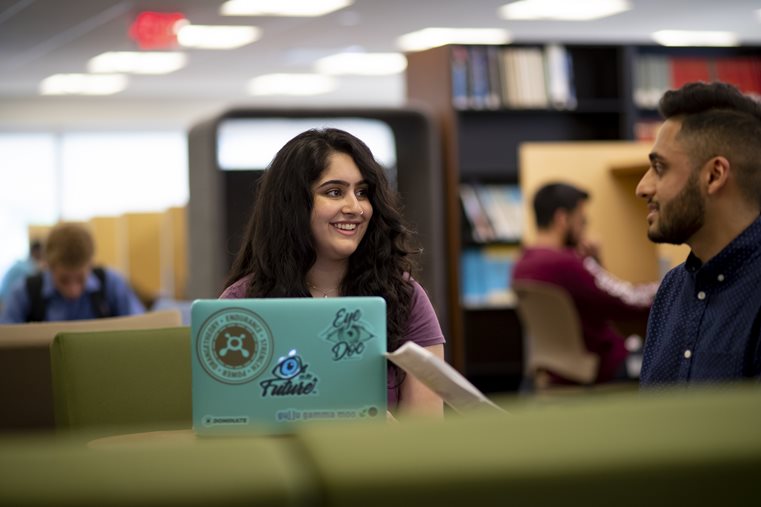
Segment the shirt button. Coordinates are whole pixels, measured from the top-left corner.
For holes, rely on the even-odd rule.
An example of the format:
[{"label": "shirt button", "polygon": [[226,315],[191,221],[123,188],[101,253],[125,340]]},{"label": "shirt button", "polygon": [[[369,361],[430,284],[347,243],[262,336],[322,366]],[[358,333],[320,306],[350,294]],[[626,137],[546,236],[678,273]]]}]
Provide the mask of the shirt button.
[{"label": "shirt button", "polygon": [[719,274],[717,278],[717,279],[719,282],[723,282],[725,280],[725,276],[723,274]]},{"label": "shirt button", "polygon": [[697,295],[698,299],[700,300],[704,300],[706,297],[706,293],[704,291],[700,291]]},{"label": "shirt button", "polygon": [[684,352],[684,356],[687,360],[688,359],[690,358],[692,354],[690,350],[689,349]]}]

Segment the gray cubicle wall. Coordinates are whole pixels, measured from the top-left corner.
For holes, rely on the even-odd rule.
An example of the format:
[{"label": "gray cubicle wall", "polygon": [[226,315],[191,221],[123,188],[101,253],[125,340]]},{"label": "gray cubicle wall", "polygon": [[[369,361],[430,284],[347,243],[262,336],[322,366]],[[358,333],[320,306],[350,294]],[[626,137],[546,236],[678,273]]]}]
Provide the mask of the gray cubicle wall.
[{"label": "gray cubicle wall", "polygon": [[234,193],[253,191],[253,184],[262,171],[222,171],[218,162],[218,130],[223,121],[230,119],[280,119],[361,118],[379,120],[387,124],[393,133],[396,146],[396,184],[403,200],[405,217],[418,232],[418,238],[423,248],[421,282],[425,287],[438,314],[444,333],[448,337],[448,323],[445,233],[442,174],[438,131],[430,119],[420,111],[409,109],[316,109],[300,110],[235,108],[197,124],[189,131],[189,175],[190,197],[188,207],[189,229],[189,276],[187,294],[188,299],[216,297],[222,290],[232,256],[238,248],[243,224],[248,216],[252,202],[245,207],[237,204],[233,210],[227,203]]}]

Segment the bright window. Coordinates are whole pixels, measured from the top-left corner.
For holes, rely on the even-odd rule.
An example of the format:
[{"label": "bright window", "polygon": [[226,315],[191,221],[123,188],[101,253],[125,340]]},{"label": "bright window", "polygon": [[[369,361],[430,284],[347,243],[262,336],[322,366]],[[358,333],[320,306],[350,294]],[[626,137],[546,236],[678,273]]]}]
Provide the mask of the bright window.
[{"label": "bright window", "polygon": [[138,133],[72,133],[63,136],[61,158],[63,179],[61,189],[62,202],[61,215],[64,220],[86,220],[93,216],[113,216],[128,212],[161,211],[167,208],[186,204],[188,199],[188,170],[186,140],[184,133],[144,132]]},{"label": "bright window", "polygon": [[60,134],[46,133],[0,133],[0,231],[3,237],[0,252],[0,279],[15,260],[27,257],[28,249],[28,226],[33,225],[52,225],[60,219],[85,221],[95,216],[114,216],[129,212],[162,211],[170,207],[186,205],[189,196],[188,183],[187,142],[185,132],[77,132]]},{"label": "bright window", "polygon": [[0,279],[15,261],[26,257],[28,253],[28,224],[50,224],[58,218],[58,179],[56,157],[56,137],[51,134],[12,134],[0,133],[0,230],[2,234],[2,247],[0,247]]}]

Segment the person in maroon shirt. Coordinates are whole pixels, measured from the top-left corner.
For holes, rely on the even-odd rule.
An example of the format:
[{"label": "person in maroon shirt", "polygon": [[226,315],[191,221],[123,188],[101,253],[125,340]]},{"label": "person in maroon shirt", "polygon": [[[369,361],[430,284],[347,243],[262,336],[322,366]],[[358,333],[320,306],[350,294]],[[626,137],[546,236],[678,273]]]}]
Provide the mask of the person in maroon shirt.
[{"label": "person in maroon shirt", "polygon": [[[646,318],[657,288],[657,283],[635,285],[617,278],[600,266],[597,247],[586,238],[585,233],[587,220],[585,208],[589,195],[586,191],[564,183],[549,183],[535,193],[533,204],[537,228],[536,242],[524,249],[513,270],[513,280],[528,280],[539,281],[559,286],[567,291],[577,308],[587,349],[600,357],[596,382],[600,383],[626,377],[625,361],[628,354],[623,337],[614,327],[612,321]],[[556,383],[570,383],[553,372],[549,372]]]}]

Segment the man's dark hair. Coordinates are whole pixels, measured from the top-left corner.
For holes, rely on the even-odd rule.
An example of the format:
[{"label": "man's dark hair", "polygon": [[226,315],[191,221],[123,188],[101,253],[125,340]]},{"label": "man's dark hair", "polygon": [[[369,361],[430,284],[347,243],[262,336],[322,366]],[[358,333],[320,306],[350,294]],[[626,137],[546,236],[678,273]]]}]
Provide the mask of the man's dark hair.
[{"label": "man's dark hair", "polygon": [[36,260],[41,259],[43,254],[43,243],[39,239],[35,239],[30,242],[29,253],[30,257]]},{"label": "man's dark hair", "polygon": [[676,138],[685,143],[695,170],[712,157],[719,156],[725,157],[730,163],[739,188],[747,200],[761,205],[761,103],[743,94],[734,86],[724,83],[708,83],[697,82],[685,84],[681,89],[665,92],[659,103],[659,111],[664,118],[681,121],[681,130]]},{"label": "man's dark hair", "polygon": [[549,227],[557,210],[561,209],[569,212],[577,208],[580,202],[585,201],[589,198],[589,193],[571,185],[563,183],[551,183],[545,185],[538,190],[534,197],[533,203],[537,227],[543,229]]}]

